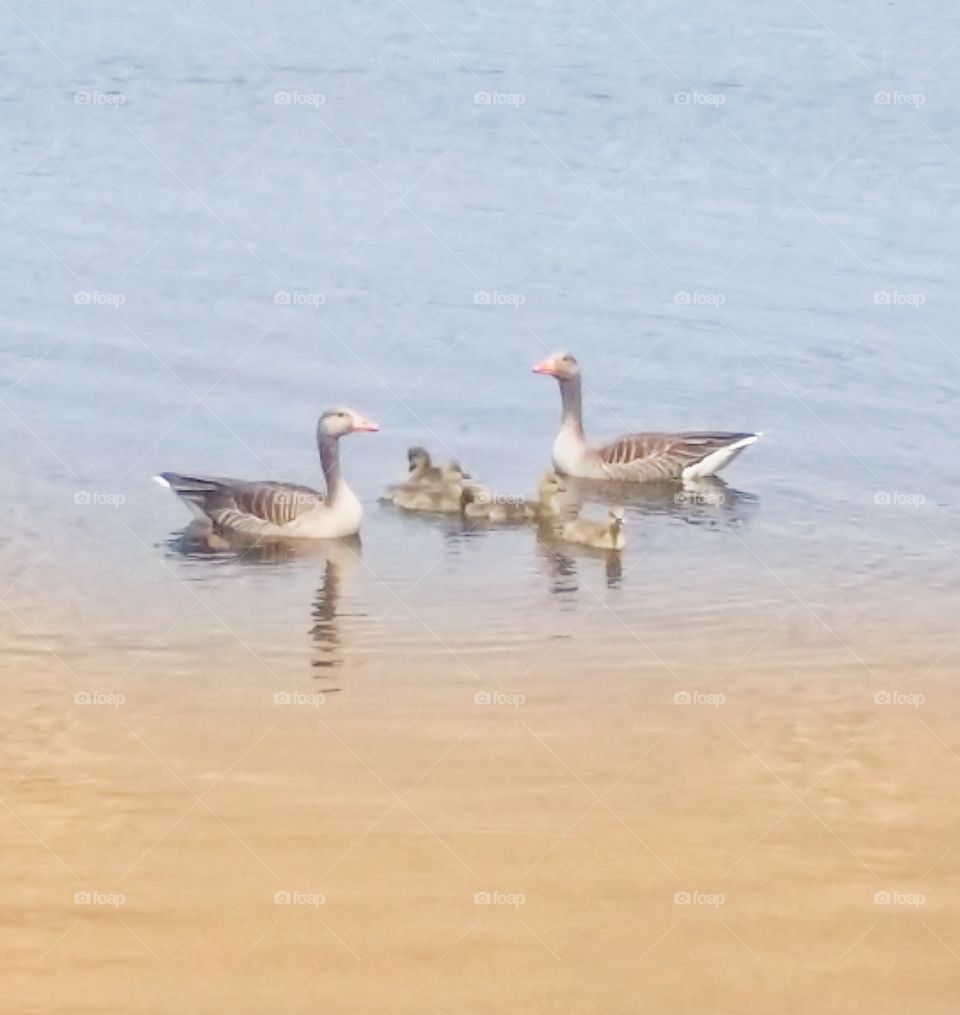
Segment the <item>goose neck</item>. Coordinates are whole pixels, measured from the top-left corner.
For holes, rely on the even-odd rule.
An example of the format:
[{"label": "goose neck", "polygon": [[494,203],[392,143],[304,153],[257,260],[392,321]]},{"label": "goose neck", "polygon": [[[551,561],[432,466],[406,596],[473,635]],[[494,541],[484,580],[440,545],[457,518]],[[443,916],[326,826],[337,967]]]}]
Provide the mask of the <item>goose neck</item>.
[{"label": "goose neck", "polygon": [[562,426],[573,430],[581,437],[583,433],[582,416],[582,394],[581,381],[579,377],[561,379],[560,384],[562,403]]},{"label": "goose neck", "polygon": [[322,469],[326,482],[328,498],[332,502],[344,486],[342,478],[340,459],[339,438],[322,433],[317,436]]}]

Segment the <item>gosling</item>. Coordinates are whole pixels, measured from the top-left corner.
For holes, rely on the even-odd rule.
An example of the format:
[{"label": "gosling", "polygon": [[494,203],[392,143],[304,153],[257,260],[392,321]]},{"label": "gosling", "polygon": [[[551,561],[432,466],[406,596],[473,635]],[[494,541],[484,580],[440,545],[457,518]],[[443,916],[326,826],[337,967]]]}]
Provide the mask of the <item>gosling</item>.
[{"label": "gosling", "polygon": [[593,548],[619,552],[626,547],[626,537],[623,531],[624,512],[623,508],[614,508],[609,511],[609,522],[579,519],[565,523],[561,531],[561,537],[564,542],[584,545]]},{"label": "gosling", "polygon": [[409,448],[407,453],[408,463],[408,476],[407,483],[436,483],[442,480],[442,470],[433,464],[431,456],[425,448],[417,446]]},{"label": "gosling", "polygon": [[559,514],[558,498],[565,490],[561,477],[555,472],[551,471],[546,473],[541,479],[538,488],[538,500],[532,507],[534,514],[534,520],[541,522],[556,518]]},{"label": "gosling", "polygon": [[462,514],[468,489],[463,486],[464,475],[457,465],[444,470],[445,481],[439,484],[430,486],[396,490],[392,496],[392,503],[402,510],[415,513],[442,514]]},{"label": "gosling", "polygon": [[501,495],[492,495],[482,488],[466,487],[463,493],[463,512],[466,518],[480,519],[493,523],[524,523],[554,517],[559,513],[554,500],[563,489],[560,479],[555,473],[548,473],[542,478],[538,488],[538,496],[534,502],[521,497],[505,497]]},{"label": "gosling", "polygon": [[442,468],[434,465],[428,452],[419,446],[408,450],[409,472],[405,481],[391,485],[380,498],[382,502],[399,506],[397,502],[398,495],[409,503],[410,495],[422,492],[442,492],[449,487],[462,485],[468,475],[458,462],[452,462]]}]

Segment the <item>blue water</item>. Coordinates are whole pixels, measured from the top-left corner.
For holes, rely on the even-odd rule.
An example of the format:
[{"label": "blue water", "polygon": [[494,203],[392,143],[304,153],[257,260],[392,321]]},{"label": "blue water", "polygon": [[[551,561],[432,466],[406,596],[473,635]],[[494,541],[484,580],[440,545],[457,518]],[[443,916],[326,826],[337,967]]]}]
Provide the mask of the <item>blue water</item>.
[{"label": "blue water", "polygon": [[[679,12],[671,4],[487,5],[482,12],[439,3],[278,5],[13,2],[0,10],[0,216],[6,248],[0,377],[7,511],[0,552],[10,614],[0,620],[20,647],[118,644],[135,653],[168,636],[189,656],[190,589],[209,594],[217,615],[267,651],[292,652],[293,666],[315,661],[310,604],[342,618],[347,644],[360,651],[486,640],[534,644],[601,595],[610,607],[583,620],[617,660],[634,644],[620,629],[652,618],[675,654],[698,653],[734,629],[758,630],[798,597],[833,625],[868,636],[900,624],[902,638],[949,634],[957,595],[960,350],[955,333],[960,133],[954,107],[960,75],[950,44],[960,30],[953,6],[721,4]],[[531,364],[558,347],[575,352],[585,366],[588,433],[600,439],[634,427],[757,430],[766,434],[725,476],[744,496],[733,510],[629,510],[630,546],[618,575],[592,555],[551,556],[526,531],[462,535],[455,524],[398,517],[375,503],[379,489],[401,472],[411,442],[457,457],[498,490],[529,491],[546,464],[560,405],[553,383],[530,374]],[[368,505],[363,554],[332,609],[324,598],[324,560],[255,563],[184,555],[176,535],[188,516],[148,478],[163,468],[319,482],[312,432],[320,410],[343,402],[382,422],[383,434],[351,440],[345,468]],[[835,644],[831,632],[813,622],[796,651]],[[688,640],[691,617],[705,640]]]}]

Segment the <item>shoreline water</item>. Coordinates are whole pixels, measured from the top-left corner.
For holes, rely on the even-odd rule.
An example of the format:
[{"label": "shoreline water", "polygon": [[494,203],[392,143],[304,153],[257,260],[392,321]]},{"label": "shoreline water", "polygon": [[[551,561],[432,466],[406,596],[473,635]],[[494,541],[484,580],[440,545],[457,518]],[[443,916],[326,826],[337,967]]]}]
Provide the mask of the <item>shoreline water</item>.
[{"label": "shoreline water", "polygon": [[857,662],[774,667],[775,653],[741,665],[720,690],[683,692],[661,669],[598,679],[568,657],[544,657],[519,703],[493,690],[504,661],[473,655],[488,689],[446,667],[368,660],[319,702],[316,681],[280,695],[259,672],[225,687],[182,679],[151,666],[119,705],[102,699],[66,706],[56,665],[41,688],[25,669],[9,688],[20,708],[4,716],[4,784],[10,831],[3,847],[10,912],[4,948],[18,1010],[85,1011],[93,987],[102,1010],[181,1011],[184,990],[209,1011],[259,1011],[268,992],[284,1011],[308,1011],[327,1001],[341,1010],[422,1011],[427,996],[442,1009],[510,1010],[688,1010],[719,996],[746,1011],[898,1011],[911,1002],[939,1011],[960,980],[951,945],[960,931],[951,902],[960,853],[956,854],[957,712],[947,672],[923,681],[924,702],[878,701],[876,688],[905,686],[904,662],[878,651],[870,673]]}]

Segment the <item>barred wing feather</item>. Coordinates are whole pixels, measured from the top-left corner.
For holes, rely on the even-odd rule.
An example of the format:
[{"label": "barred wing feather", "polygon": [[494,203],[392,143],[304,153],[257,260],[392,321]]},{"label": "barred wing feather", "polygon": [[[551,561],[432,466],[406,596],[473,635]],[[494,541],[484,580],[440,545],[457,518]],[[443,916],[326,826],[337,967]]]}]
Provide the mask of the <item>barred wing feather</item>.
[{"label": "barred wing feather", "polygon": [[312,511],[325,502],[324,495],[309,487],[270,481],[245,481],[181,475],[173,473],[163,473],[162,478],[184,500],[197,508],[214,522],[240,528],[243,521],[250,525],[266,524],[280,526],[287,525],[305,512]]},{"label": "barred wing feather", "polygon": [[673,433],[636,433],[626,435],[596,449],[601,469],[612,479],[630,481],[680,478],[688,467],[695,465],[716,452],[754,436],[746,433],[702,432]]}]

